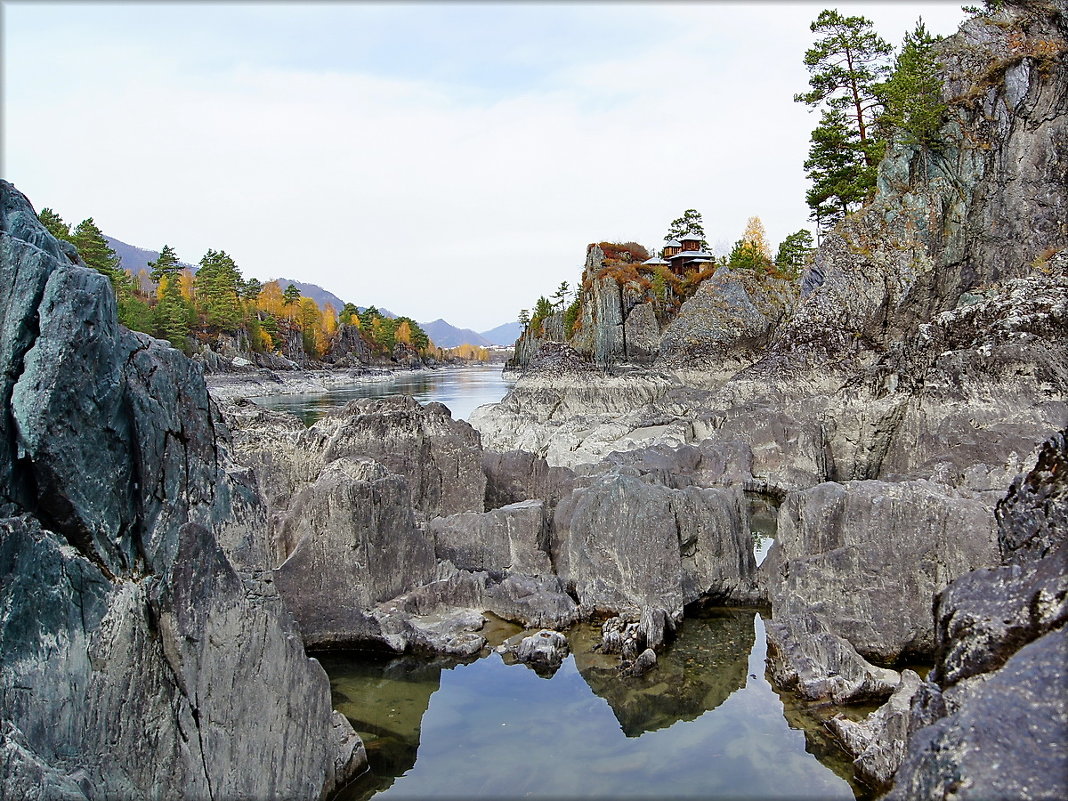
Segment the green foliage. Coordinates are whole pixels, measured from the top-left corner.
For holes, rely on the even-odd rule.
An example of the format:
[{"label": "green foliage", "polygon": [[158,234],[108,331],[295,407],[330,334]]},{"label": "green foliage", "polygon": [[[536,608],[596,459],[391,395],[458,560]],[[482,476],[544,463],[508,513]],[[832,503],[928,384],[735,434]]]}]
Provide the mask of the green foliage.
[{"label": "green foliage", "polygon": [[572,336],[581,318],[582,309],[581,298],[576,296],[572,302],[564,312],[563,318],[565,335],[568,339]]},{"label": "green foliage", "polygon": [[783,274],[789,277],[795,277],[799,275],[813,249],[813,237],[810,231],[802,229],[786,237],[780,245],[775,260],[775,264]]},{"label": "green foliage", "polygon": [[209,250],[200,261],[200,268],[196,275],[195,284],[198,304],[208,326],[220,331],[230,331],[235,329],[242,320],[243,312],[239,293],[244,284],[238,267],[224,251]]},{"label": "green foliage", "polygon": [[876,87],[885,77],[889,69],[887,60],[892,50],[891,46],[874,32],[872,22],[865,17],[841,15],[837,10],[823,10],[809,27],[812,32],[820,35],[812,47],[805,52],[804,62],[809,72],[810,92],[795,95],[795,101],[815,107],[823,106],[843,111],[850,120],[851,127],[855,126],[861,142],[867,142],[868,128],[875,116],[880,103]]},{"label": "green foliage", "polygon": [[939,132],[947,106],[943,101],[942,84],[933,45],[942,38],[930,35],[920,18],[912,32],[907,33],[890,78],[879,88],[886,105],[886,112],[880,121],[889,132],[897,131],[904,142],[930,147],[937,144]]},{"label": "green foliage", "polygon": [[248,278],[242,285],[240,291],[241,298],[246,301],[255,301],[258,297],[264,286],[262,282],[255,278]]},{"label": "green foliage", "polygon": [[86,265],[108,276],[112,281],[113,285],[117,285],[121,280],[120,259],[107,243],[102,231],[90,217],[78,224],[72,233],[71,240],[76,247],[80,257]]},{"label": "green foliage", "polygon": [[118,297],[118,318],[121,323],[131,330],[152,334],[155,328],[154,312],[152,307],[144,300],[131,292],[123,292]]},{"label": "green foliage", "polygon": [[702,215],[694,209],[687,209],[682,216],[673,220],[669,226],[668,233],[665,237],[665,241],[672,239],[679,240],[687,234],[694,234],[700,237],[700,248],[707,250],[709,246],[705,240],[706,233],[704,229]]},{"label": "green foliage", "polygon": [[821,229],[828,229],[847,214],[857,209],[875,186],[876,168],[868,164],[870,148],[864,146],[855,130],[850,127],[844,114],[835,108],[823,111],[820,124],[812,133],[808,159],[804,163],[804,168],[812,186],[806,194],[806,201]]},{"label": "green foliage", "polygon": [[300,299],[302,294],[300,289],[296,285],[291,283],[286,288],[283,293],[283,301],[285,305],[291,305],[295,303]]},{"label": "green foliage", "polygon": [[546,298],[542,295],[535,304],[533,314],[531,318],[529,330],[533,331],[537,335],[541,335],[543,321],[553,313],[553,304]]},{"label": "green foliage", "polygon": [[766,255],[752,242],[741,238],[735,244],[728,258],[728,265],[733,269],[746,269],[761,273],[767,273],[772,266]]},{"label": "green foliage", "polygon": [[354,318],[358,320],[359,316],[359,311],[356,305],[351,303],[346,303],[340,313],[338,319],[339,324],[351,324]]},{"label": "green foliage", "polygon": [[809,157],[804,166],[812,186],[805,198],[819,227],[828,228],[844,215],[857,208],[875,187],[876,167],[883,154],[886,142],[872,134],[872,126],[882,107],[879,89],[889,70],[888,58],[893,48],[873,31],[871,21],[861,16],[844,16],[835,10],[823,10],[809,28],[820,36],[805,54],[804,62],[809,72],[810,92],[796,94],[794,100],[822,110],[820,123],[812,133]]},{"label": "green foliage", "polygon": [[168,245],[164,245],[161,250],[157,259],[147,264],[150,269],[150,275],[154,282],[159,283],[164,276],[171,277],[176,277],[183,269],[173,248]]},{"label": "green foliage", "polygon": [[528,309],[521,309],[518,315],[517,319],[520,325],[526,328],[530,323],[530,315]]},{"label": "green foliage", "polygon": [[52,236],[57,239],[70,242],[72,239],[72,235],[69,226],[55,211],[50,208],[43,208],[38,215],[39,219]]},{"label": "green foliage", "polygon": [[188,353],[188,342],[190,306],[182,295],[178,275],[163,276],[162,290],[154,312],[154,334],[167,340],[175,347]]},{"label": "green foliage", "polygon": [[553,307],[561,307],[566,303],[570,288],[568,281],[563,281],[558,287],[556,291],[552,296],[554,300]]},{"label": "green foliage", "polygon": [[973,5],[968,5],[962,6],[962,11],[971,15],[989,17],[1001,10],[1004,5],[1004,0],[985,0],[983,9]]}]

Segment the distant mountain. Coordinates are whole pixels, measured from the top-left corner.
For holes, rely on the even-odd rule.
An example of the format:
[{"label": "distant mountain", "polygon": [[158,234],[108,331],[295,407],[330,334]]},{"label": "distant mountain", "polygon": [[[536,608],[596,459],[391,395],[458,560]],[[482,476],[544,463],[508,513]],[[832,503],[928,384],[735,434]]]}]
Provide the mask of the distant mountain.
[{"label": "distant mountain", "polygon": [[470,329],[459,329],[440,318],[428,323],[419,322],[420,326],[437,346],[444,348],[450,348],[465,344],[483,347],[488,347],[495,344],[482,335]]},{"label": "distant mountain", "polygon": [[514,344],[523,330],[523,326],[517,322],[503,324],[489,330],[481,332],[482,336],[494,344],[504,346],[510,346]]}]

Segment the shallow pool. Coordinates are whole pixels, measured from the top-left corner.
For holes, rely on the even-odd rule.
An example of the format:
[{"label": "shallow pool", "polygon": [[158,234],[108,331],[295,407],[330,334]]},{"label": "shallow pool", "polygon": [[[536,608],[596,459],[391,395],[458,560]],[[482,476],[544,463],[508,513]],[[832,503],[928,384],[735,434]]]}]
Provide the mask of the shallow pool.
[{"label": "shallow pool", "polygon": [[373,798],[785,798],[854,799],[848,760],[833,751],[821,753],[822,761],[809,752],[806,732],[788,724],[783,702],[764,677],[765,642],[762,615],[751,610],[713,609],[689,617],[655,669],[641,678],[620,678],[616,659],[591,651],[599,632],[586,623],[567,632],[573,653],[550,679],[521,664],[509,664],[496,651],[467,665],[411,658],[326,657],[322,660],[331,678],[335,706],[350,719],[367,744],[372,772],[343,793],[345,801]]}]

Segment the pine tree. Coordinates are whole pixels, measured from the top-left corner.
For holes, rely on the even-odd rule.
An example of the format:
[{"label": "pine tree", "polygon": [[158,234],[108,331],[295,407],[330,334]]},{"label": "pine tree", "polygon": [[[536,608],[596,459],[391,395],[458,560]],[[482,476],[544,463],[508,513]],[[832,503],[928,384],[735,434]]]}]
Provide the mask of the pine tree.
[{"label": "pine tree", "polygon": [[861,145],[857,133],[849,127],[844,114],[838,110],[832,109],[823,111],[820,124],[812,133],[808,159],[804,163],[805,172],[813,185],[806,194],[806,201],[822,230],[826,230],[847,214],[857,209],[875,185],[876,169],[867,164],[866,151]]},{"label": "pine tree", "polygon": [[242,286],[240,294],[243,300],[254,302],[258,297],[264,286],[262,282],[255,278],[248,278]]},{"label": "pine tree", "polygon": [[163,273],[160,278],[159,299],[155,309],[154,319],[156,335],[169,341],[175,347],[187,352],[188,320],[188,305],[181,292],[179,275]]},{"label": "pine tree", "polygon": [[893,48],[873,31],[872,22],[864,17],[842,16],[837,10],[823,10],[809,28],[820,36],[805,55],[804,62],[809,72],[810,92],[795,95],[794,100],[822,110],[820,123],[812,133],[806,172],[813,185],[805,197],[820,228],[828,228],[844,215],[856,209],[875,187],[876,168],[885,148],[885,140],[873,135],[873,125],[881,109],[880,86],[889,69],[888,57]]},{"label": "pine tree", "polygon": [[569,284],[567,281],[563,281],[558,287],[556,291],[553,295],[554,301],[554,307],[558,306],[563,307],[567,300],[569,289]]},{"label": "pine tree", "polygon": [[776,266],[785,274],[792,277],[799,275],[813,249],[813,238],[810,231],[802,229],[786,237],[780,245],[775,260]]},{"label": "pine tree", "polygon": [[108,276],[116,286],[121,282],[124,272],[120,267],[120,259],[108,244],[101,230],[91,217],[83,221],[74,229],[71,240],[76,247],[80,257],[86,265]]},{"label": "pine tree", "polygon": [[530,317],[529,310],[525,309],[521,309],[518,315],[517,319],[519,324],[525,329],[529,325],[530,321]]},{"label": "pine tree", "polygon": [[668,233],[665,237],[665,241],[672,239],[680,240],[684,236],[688,234],[697,235],[700,239],[700,247],[705,250],[709,249],[705,238],[706,234],[704,229],[702,215],[694,209],[687,209],[680,218],[677,218],[670,223]]},{"label": "pine tree", "polygon": [[52,236],[57,239],[69,242],[73,240],[69,225],[51,208],[43,208],[38,215],[39,219]]},{"label": "pine tree", "polygon": [[905,143],[935,146],[947,106],[943,101],[943,87],[933,46],[942,38],[928,34],[921,17],[912,32],[907,33],[890,78],[879,88],[886,102],[886,112],[880,120],[890,136],[897,130]]},{"label": "pine tree", "polygon": [[[871,137],[869,129],[880,107],[880,101],[876,88],[889,71],[888,60],[892,47],[874,32],[872,22],[864,17],[844,17],[836,10],[823,10],[809,27],[812,33],[823,34],[805,54],[804,62],[809,71],[811,91],[795,95],[795,101],[815,107],[822,105],[843,111],[856,131],[863,147],[867,148]],[[877,163],[873,151],[869,156],[869,167]]]},{"label": "pine tree", "polygon": [[198,305],[207,325],[220,331],[232,332],[236,330],[242,319],[242,308],[239,296],[239,291],[243,284],[239,269],[226,252],[209,250],[200,261],[200,268],[195,279],[196,295]]},{"label": "pine tree", "polygon": [[302,296],[301,290],[294,284],[290,283],[284,291],[283,296],[285,305],[289,306],[295,304]]},{"label": "pine tree", "polygon": [[164,245],[161,250],[157,259],[148,263],[152,280],[159,283],[164,276],[169,278],[175,276],[182,271],[182,267],[173,248],[168,245]]}]

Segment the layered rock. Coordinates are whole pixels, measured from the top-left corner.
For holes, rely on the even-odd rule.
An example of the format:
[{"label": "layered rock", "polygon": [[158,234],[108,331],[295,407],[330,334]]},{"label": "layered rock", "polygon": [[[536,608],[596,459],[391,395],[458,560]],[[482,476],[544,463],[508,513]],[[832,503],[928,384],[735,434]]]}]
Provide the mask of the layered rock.
[{"label": "layered rock", "polygon": [[348,725],[331,711],[328,682],[319,664],[307,659],[269,576],[258,530],[264,515],[245,472],[228,461],[201,374],[179,351],[118,326],[113,292],[105,276],[77,265],[72,250],[50,238],[23,196],[3,181],[0,356],[4,359],[0,391],[10,412],[0,423],[0,553],[3,563],[0,686],[4,719],[0,737],[0,786],[5,797],[320,797],[362,765],[362,746]]},{"label": "layered rock", "polygon": [[659,647],[666,634],[682,616],[684,605],[704,596],[746,602],[755,598],[755,565],[748,525],[748,512],[739,489],[705,489],[694,487],[676,491],[620,472],[611,472],[597,478],[587,487],[577,489],[557,506],[552,535],[553,564],[582,605],[592,610],[615,613],[622,611],[640,617],[647,646]]},{"label": "layered rock", "polygon": [[780,508],[776,542],[766,562],[773,616],[778,623],[808,614],[821,618],[833,632],[845,638],[865,657],[886,663],[909,657],[933,657],[934,633],[930,618],[931,601],[950,581],[977,567],[995,563],[998,559],[993,511],[981,501],[926,482],[851,482],[843,484],[827,483],[786,497]]}]

